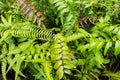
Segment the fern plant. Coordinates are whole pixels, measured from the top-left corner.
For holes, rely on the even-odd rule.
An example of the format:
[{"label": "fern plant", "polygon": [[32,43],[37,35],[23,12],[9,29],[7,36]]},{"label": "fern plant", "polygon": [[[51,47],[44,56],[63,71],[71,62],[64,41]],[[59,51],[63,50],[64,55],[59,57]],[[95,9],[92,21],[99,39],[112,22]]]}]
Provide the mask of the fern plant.
[{"label": "fern plant", "polygon": [[63,78],[64,74],[67,74],[65,73],[70,74],[71,73],[69,69],[75,68],[74,67],[71,63],[71,61],[69,49],[66,44],[65,39],[61,34],[57,34],[55,37],[54,42],[50,49],[53,49],[49,51],[51,52],[51,53],[50,57],[51,55],[51,60],[54,64],[54,69],[56,69],[56,75],[58,75],[59,79],[59,80]]},{"label": "fern plant", "polygon": [[[15,80],[16,80],[20,77],[17,76],[20,75],[24,77],[25,77],[21,72],[20,70],[22,70],[21,67],[23,65],[21,65],[25,59],[26,61],[32,58],[29,57],[31,56],[30,54],[28,58],[24,55],[26,54],[24,53],[29,54],[29,51],[26,49],[29,48],[30,44],[32,43],[31,47],[33,45],[33,41],[35,40],[31,40],[27,42],[21,44],[20,43],[18,47],[16,46],[15,45],[11,38],[12,38],[12,36],[16,37],[20,37],[20,36],[22,37],[35,39],[38,38],[41,40],[50,40],[54,38],[54,34],[51,33],[51,32],[43,30],[44,29],[40,29],[35,26],[33,27],[26,27],[26,28],[23,26],[22,28],[20,23],[20,28],[18,25],[16,28],[16,24],[12,24],[15,26],[11,26],[10,22],[11,23],[12,23],[11,20],[12,20],[10,16],[9,19],[8,23],[7,21],[3,16],[1,17],[4,24],[0,24],[2,25],[1,28],[2,29],[0,33],[1,33],[1,37],[3,38],[0,39],[1,43],[1,46],[5,41],[8,45],[9,44],[9,48],[8,52],[5,53],[5,57],[6,55],[8,57],[6,58],[5,59],[7,59],[8,60],[3,60],[7,63],[2,63],[2,73],[5,80],[6,80],[6,76],[5,76],[10,69],[12,69],[16,72],[15,76]],[[1,55],[1,59],[4,59],[4,55]],[[8,63],[9,65],[8,69],[5,68],[8,66],[6,66]],[[25,52],[20,53],[22,52],[20,51],[27,51],[27,53]],[[24,45],[28,45],[29,46],[24,46]],[[12,46],[11,48],[10,46],[11,44]],[[49,76],[48,74],[47,72],[47,76]],[[35,58],[36,59],[38,57],[35,57]],[[5,26],[6,28],[6,29],[4,28]],[[14,56],[14,57],[11,56],[15,55]],[[22,24],[24,25],[26,24]],[[46,32],[46,36],[45,34]],[[3,48],[5,48],[4,46]],[[5,52],[1,52],[3,53]],[[37,55],[33,55],[35,56]],[[10,25],[7,25],[8,24]]]}]

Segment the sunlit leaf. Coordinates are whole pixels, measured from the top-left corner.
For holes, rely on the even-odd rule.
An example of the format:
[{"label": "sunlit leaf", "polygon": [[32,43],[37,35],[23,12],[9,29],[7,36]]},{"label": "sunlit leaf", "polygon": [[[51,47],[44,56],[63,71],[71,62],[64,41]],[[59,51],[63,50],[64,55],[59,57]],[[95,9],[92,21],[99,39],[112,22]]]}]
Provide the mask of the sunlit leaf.
[{"label": "sunlit leaf", "polygon": [[120,41],[116,41],[115,44],[115,48],[114,55],[116,56],[120,54]]},{"label": "sunlit leaf", "polygon": [[59,10],[60,10],[66,7],[66,5],[62,5],[57,8]]},{"label": "sunlit leaf", "polygon": [[78,60],[74,60],[73,59],[72,64],[77,65],[85,65],[86,60],[84,59],[76,59]]},{"label": "sunlit leaf", "polygon": [[109,40],[105,46],[104,53],[105,56],[107,53],[109,48],[112,46],[112,42],[110,41]]},{"label": "sunlit leaf", "polygon": [[[19,72],[20,74],[20,69],[21,65],[20,58],[21,56],[19,54],[17,61],[16,60],[15,71],[15,80],[17,80],[18,76]],[[17,56],[17,55],[16,54],[16,56]]]},{"label": "sunlit leaf", "polygon": [[67,8],[63,9],[60,13],[62,15],[70,10]]},{"label": "sunlit leaf", "polygon": [[104,40],[101,40],[101,42],[99,42],[96,48],[99,50],[103,47],[104,43]]},{"label": "sunlit leaf", "polygon": [[7,73],[13,66],[14,64],[15,66],[15,61],[16,63],[19,57],[19,55],[17,55],[12,59],[8,57],[7,59],[8,59],[9,66],[7,70]]},{"label": "sunlit leaf", "polygon": [[4,24],[7,25],[8,23],[6,19],[5,20],[5,16],[4,18],[2,14],[1,16],[1,19]]},{"label": "sunlit leaf", "polygon": [[61,5],[65,5],[64,4],[63,2],[57,2],[55,5],[55,7],[57,7]]},{"label": "sunlit leaf", "polygon": [[18,46],[21,51],[23,51],[29,47],[33,41],[34,40],[29,40],[31,41],[20,43],[22,44],[18,44],[20,45]]},{"label": "sunlit leaf", "polygon": [[53,54],[55,55],[51,55],[51,60],[58,60],[62,58],[62,55],[60,54]]},{"label": "sunlit leaf", "polygon": [[43,65],[44,69],[44,71],[46,78],[45,76],[46,80],[53,80],[51,73],[52,67],[50,62],[45,60],[42,65]]},{"label": "sunlit leaf", "polygon": [[101,67],[102,64],[106,64],[109,63],[109,60],[103,58],[102,54],[98,51],[95,53],[95,58],[97,62],[97,65],[100,69]]},{"label": "sunlit leaf", "polygon": [[58,75],[59,79],[59,80],[63,78],[64,73],[63,70],[63,66],[60,66],[56,73]]},{"label": "sunlit leaf", "polygon": [[5,58],[2,62],[2,67],[1,65],[2,71],[2,75],[4,80],[7,80],[6,76],[6,72],[7,64]]},{"label": "sunlit leaf", "polygon": [[54,66],[55,69],[58,69],[61,65],[62,67],[62,60],[60,60],[56,62]]}]

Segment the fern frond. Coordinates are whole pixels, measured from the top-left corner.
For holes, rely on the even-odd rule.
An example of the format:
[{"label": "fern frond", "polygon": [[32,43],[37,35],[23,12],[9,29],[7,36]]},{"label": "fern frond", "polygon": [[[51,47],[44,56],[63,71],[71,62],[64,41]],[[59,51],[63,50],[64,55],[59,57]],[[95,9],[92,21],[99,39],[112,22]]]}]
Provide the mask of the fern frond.
[{"label": "fern frond", "polygon": [[75,33],[77,34],[72,34],[72,35],[67,37],[66,40],[67,38],[67,42],[73,41],[79,39],[84,38],[86,36],[84,34],[80,33]]},{"label": "fern frond", "polygon": [[[65,31],[72,28],[77,26],[76,21],[77,23],[77,16],[76,16],[78,14],[74,13],[73,9],[74,11],[73,7],[70,6],[72,5],[73,6],[76,4],[71,4],[75,2],[74,1],[60,0],[53,0],[54,8],[55,6],[57,13],[58,11],[58,17],[59,17],[62,24],[63,30]],[[76,14],[76,15],[75,15],[75,14]]]},{"label": "fern frond", "polygon": [[1,59],[2,61],[1,67],[3,79],[6,80],[7,80],[6,76],[7,72],[6,68],[7,70],[7,61],[5,57],[7,54],[8,50],[7,49],[7,45],[5,43],[2,48],[2,53],[4,53],[0,55],[4,57],[1,57],[4,59]]},{"label": "fern frond", "polygon": [[3,41],[8,37],[9,33],[10,32],[0,32],[0,34],[2,37],[0,40],[0,45],[2,42]]},{"label": "fern frond", "polygon": [[43,30],[38,28],[34,28],[30,31],[36,32],[38,36],[35,37],[38,38],[43,37],[43,39],[50,40],[54,38],[55,34],[53,34],[53,33],[46,30]]},{"label": "fern frond", "polygon": [[40,65],[41,64],[35,63],[28,63],[28,67],[27,67],[29,72],[34,76],[35,76],[35,79],[40,79],[45,80],[44,76],[43,78],[44,74],[43,71],[41,70],[43,70]]},{"label": "fern frond", "polygon": [[56,9],[61,12],[59,13],[62,15],[66,13],[67,12],[69,12],[69,8],[68,8],[66,3],[64,2],[66,1],[60,0],[55,0],[52,2],[56,5],[54,6],[58,8]]},{"label": "fern frond", "polygon": [[[51,71],[52,69],[52,67],[51,62],[48,61],[44,59],[45,57],[44,58],[42,57],[38,58],[41,60],[36,60],[38,59],[34,57],[34,59],[31,59],[31,63],[32,62],[34,61],[33,65],[35,66],[30,67],[32,66],[29,66],[30,70],[31,71],[33,71],[31,73],[36,76],[37,76],[39,72],[40,77],[39,78],[40,80],[43,76],[45,78],[43,79],[49,80],[53,80]],[[40,55],[42,55],[41,53]],[[28,61],[30,61],[29,59]],[[40,64],[41,64],[41,65],[40,66]]]},{"label": "fern frond", "polygon": [[114,55],[117,56],[120,54],[120,44],[119,46],[120,42],[119,39],[120,41],[120,25],[109,25],[107,21],[106,23],[105,21],[103,18],[99,21],[102,22],[98,24],[97,22],[96,27],[95,27],[91,30],[96,31],[93,33],[98,35],[95,37],[100,37],[105,39],[106,41],[104,52],[104,55],[106,55],[109,50],[109,48],[113,46],[114,44]]},{"label": "fern frond", "polygon": [[15,29],[7,30],[3,32],[1,32],[2,35],[6,35],[6,33],[9,33],[13,36],[20,37],[33,38],[37,38],[43,40],[50,40],[54,38],[54,34],[48,31],[37,28],[33,28],[30,30],[21,30],[23,29],[19,30]]},{"label": "fern frond", "polygon": [[2,75],[4,80],[7,80],[6,75],[7,62],[5,59],[3,59],[1,69],[2,67]]},{"label": "fern frond", "polygon": [[90,27],[90,24],[92,24],[96,21],[98,21],[96,20],[100,17],[92,16],[94,17],[84,17],[80,18],[80,20],[78,22],[78,27],[82,27],[82,28],[86,27]]},{"label": "fern frond", "polygon": [[8,72],[15,64],[15,63],[18,59],[18,55],[16,55],[12,60],[9,56],[7,59],[9,64],[9,66],[6,72]]},{"label": "fern frond", "polygon": [[74,60],[73,59],[72,64],[77,65],[85,65],[85,61],[87,60],[83,59],[76,59],[78,60]]},{"label": "fern frond", "polygon": [[66,37],[66,42],[74,41],[75,40],[88,37],[91,37],[90,33],[89,33],[83,29],[79,29],[79,32],[77,33],[75,33],[71,35]]},{"label": "fern frond", "polygon": [[[43,13],[39,11],[38,12],[34,5],[32,5],[29,1],[25,0],[16,0],[18,4],[18,5],[20,8],[24,13],[26,17],[30,18],[31,17],[32,18],[32,22],[35,23],[36,21],[39,27],[40,27],[42,22],[45,18],[45,16],[43,16]],[[44,24],[43,23],[42,26],[45,30],[46,28]]]},{"label": "fern frond", "polygon": [[119,37],[120,35],[120,25],[109,25],[105,27],[101,30],[110,36],[110,37],[114,37],[111,35],[116,35],[117,38],[120,39]]},{"label": "fern frond", "polygon": [[6,73],[11,69],[13,69],[15,72],[15,80],[16,80],[20,77],[18,75],[25,77],[27,77],[21,72],[22,68],[21,70],[21,65],[23,62],[23,61],[22,59],[21,61],[22,57],[21,55],[16,53],[14,57],[13,58],[10,56],[14,54],[8,54],[7,57],[7,61],[9,65],[8,70],[7,68]]},{"label": "fern frond", "polygon": [[58,70],[56,71],[56,75],[58,75],[59,79],[62,79],[64,75],[65,74],[67,73],[68,75],[70,71],[69,69],[73,68],[72,64],[71,66],[71,58],[70,54],[69,49],[67,46],[65,38],[60,34],[57,34],[55,37],[53,45],[50,47],[51,57],[51,61],[53,61],[54,65],[54,69]]},{"label": "fern frond", "polygon": [[44,60],[42,63],[43,69],[45,76],[46,80],[53,80],[52,73],[52,66],[50,61]]}]

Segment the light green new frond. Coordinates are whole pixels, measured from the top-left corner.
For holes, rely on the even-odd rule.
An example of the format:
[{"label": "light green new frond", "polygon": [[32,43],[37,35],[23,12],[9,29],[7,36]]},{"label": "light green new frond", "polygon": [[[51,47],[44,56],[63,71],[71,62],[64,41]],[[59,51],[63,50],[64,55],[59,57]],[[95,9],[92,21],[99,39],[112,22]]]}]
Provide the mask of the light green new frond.
[{"label": "light green new frond", "polygon": [[6,76],[7,72],[6,68],[7,70],[7,59],[6,61],[5,57],[7,54],[8,49],[7,51],[7,46],[8,45],[4,44],[2,50],[3,55],[2,53],[0,56],[2,59],[0,61],[2,61],[1,67],[3,79],[6,80],[7,80]]},{"label": "light green new frond", "polygon": [[115,46],[114,55],[117,56],[120,54],[120,41],[118,39],[115,43]]},{"label": "light green new frond", "polygon": [[3,59],[1,69],[2,67],[2,75],[4,80],[8,80],[6,78],[6,73],[7,63],[5,59]]},{"label": "light green new frond", "polygon": [[19,58],[17,54],[12,60],[11,57],[8,56],[7,61],[8,59],[9,66],[7,70],[7,73],[15,64],[15,63],[18,59]]},{"label": "light green new frond", "polygon": [[45,61],[42,62],[43,69],[45,76],[46,80],[53,80],[52,73],[52,66],[50,61],[45,60]]},{"label": "light green new frond", "polygon": [[23,61],[22,59],[21,61],[22,56],[18,54],[16,54],[14,58],[11,58],[11,57],[10,53],[8,57],[7,55],[7,59],[9,66],[6,72],[7,72],[11,69],[13,69],[15,72],[15,80],[19,79],[18,78],[18,75],[20,75],[24,77],[26,76],[21,72],[21,65]]},{"label": "light green new frond", "polygon": [[67,42],[68,42],[82,38],[86,37],[85,36],[85,35],[81,33],[77,33],[75,34],[71,34],[73,35],[69,36],[66,38]]},{"label": "light green new frond", "polygon": [[17,80],[18,76],[19,72],[20,73],[21,61],[20,63],[21,56],[20,55],[16,55],[18,58],[16,62],[15,69],[15,80]]},{"label": "light green new frond", "polygon": [[[48,31],[43,30],[38,28],[34,28],[29,30],[23,30],[21,29],[19,30],[18,29],[16,30],[16,29],[7,30],[1,33],[2,35],[4,35],[6,39],[6,36],[9,34],[10,35],[11,34],[12,36],[16,36],[16,37],[37,38],[37,39],[41,39],[41,40],[50,40],[54,38],[54,34]],[[4,36],[3,39],[0,40],[3,41],[4,38]],[[6,36],[5,35],[6,35]]]},{"label": "light green new frond", "polygon": [[105,56],[110,48],[111,46],[112,48],[112,43],[113,42],[110,41],[106,42],[106,43],[104,51],[104,54]]},{"label": "light green new frond", "polygon": [[52,60],[54,64],[54,69],[56,70],[56,74],[59,78],[59,80],[61,80],[63,78],[64,74],[70,74],[70,70],[68,70],[74,67],[71,65],[71,58],[69,50],[68,46],[67,48],[66,40],[61,34],[57,34],[55,37],[54,42],[52,46],[50,48],[51,56],[50,54],[51,58],[51,62]]}]

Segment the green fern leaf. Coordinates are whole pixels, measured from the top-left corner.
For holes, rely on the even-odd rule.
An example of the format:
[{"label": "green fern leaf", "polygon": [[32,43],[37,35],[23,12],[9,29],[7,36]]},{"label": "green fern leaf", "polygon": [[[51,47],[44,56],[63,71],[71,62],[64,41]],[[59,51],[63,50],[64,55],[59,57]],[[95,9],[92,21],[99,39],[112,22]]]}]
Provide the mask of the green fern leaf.
[{"label": "green fern leaf", "polygon": [[45,75],[46,77],[45,76],[46,80],[53,80],[51,73],[52,68],[51,63],[52,62],[47,61],[43,61],[42,66],[43,64],[44,70]]},{"label": "green fern leaf", "polygon": [[0,39],[0,43],[1,42],[10,34],[13,36],[20,37],[33,38],[37,38],[43,40],[52,40],[54,38],[54,34],[48,31],[37,28],[33,28],[26,30],[22,29],[18,29],[20,30],[16,29],[7,30],[3,32],[2,31],[2,35],[4,35],[2,39]]},{"label": "green fern leaf", "polygon": [[7,49],[7,45],[5,43],[2,47],[2,52],[1,50],[2,54],[1,53],[2,58],[1,61],[2,61],[1,65],[2,75],[4,80],[8,80],[6,78],[7,70],[6,72],[7,66],[7,61],[5,56],[7,55],[8,50]]},{"label": "green fern leaf", "polygon": [[2,42],[3,41],[9,36],[9,32],[1,32],[2,39],[1,37],[0,41],[0,45]]},{"label": "green fern leaf", "polygon": [[84,59],[76,59],[78,60],[73,60],[72,63],[73,64],[77,66],[78,65],[85,65],[86,60]]},{"label": "green fern leaf", "polygon": [[55,6],[56,7],[63,5],[64,5],[64,3],[59,1],[59,2],[56,3]]},{"label": "green fern leaf", "polygon": [[1,15],[1,19],[4,24],[7,25],[8,23],[6,19]]},{"label": "green fern leaf", "polygon": [[85,35],[81,33],[77,33],[75,34],[74,34],[70,36],[67,37],[66,40],[68,42],[72,41],[86,37],[85,36]]},{"label": "green fern leaf", "polygon": [[112,42],[110,41],[108,41],[105,47],[104,51],[104,55],[106,55],[108,50],[112,45]]},{"label": "green fern leaf", "polygon": [[110,62],[110,60],[108,59],[104,59],[101,53],[99,52],[101,51],[95,51],[94,55],[95,53],[95,59],[97,62],[96,66],[97,65],[100,69],[101,67],[102,64],[106,64]]},{"label": "green fern leaf", "polygon": [[33,43],[34,40],[29,40],[29,41],[21,43],[22,44],[19,44],[18,48],[22,51],[26,50],[28,48],[30,48],[28,47],[34,44],[34,41]]},{"label": "green fern leaf", "polygon": [[51,55],[52,58],[51,59],[52,61],[61,59],[62,57],[62,55],[60,54],[55,54]]},{"label": "green fern leaf", "polygon": [[20,72],[21,63],[20,60],[21,56],[19,55],[14,56],[19,58],[17,59],[16,63],[15,68],[15,80],[17,80],[18,76],[18,75]]},{"label": "green fern leaf", "polygon": [[101,49],[103,46],[105,42],[103,39],[101,39],[96,48],[99,50],[101,50]]},{"label": "green fern leaf", "polygon": [[7,72],[14,66],[16,61],[18,60],[19,56],[17,54],[12,60],[11,57],[8,56],[7,61],[8,59],[9,66],[7,70]]},{"label": "green fern leaf", "polygon": [[118,56],[120,53],[120,41],[116,41],[115,46],[114,54],[117,58],[117,54]]},{"label": "green fern leaf", "polygon": [[53,44],[50,48],[51,56],[50,55],[51,59],[51,60],[54,64],[54,68],[56,71],[56,75],[58,76],[59,80],[61,80],[62,79],[64,74],[70,73],[70,69],[74,68],[73,67],[73,65],[71,63],[71,57],[69,52],[69,48],[67,47],[66,40],[61,34],[57,34],[55,37]]},{"label": "green fern leaf", "polygon": [[58,11],[66,7],[66,5],[62,5],[57,8]]},{"label": "green fern leaf", "polygon": [[[18,78],[18,74],[23,77],[27,78],[26,77],[20,70],[19,73],[17,73],[16,78]],[[15,72],[16,70],[16,66],[13,66],[12,68]]]},{"label": "green fern leaf", "polygon": [[62,65],[62,61],[60,60],[56,62],[54,66],[54,69],[58,69],[60,65],[61,66]]},{"label": "green fern leaf", "polygon": [[64,74],[64,71],[63,68],[64,70],[63,66],[60,66],[57,71],[56,74],[59,75],[59,80],[61,80],[62,79]]},{"label": "green fern leaf", "polygon": [[2,64],[1,68],[2,66],[2,75],[4,80],[7,80],[6,75],[6,73],[7,63],[5,59],[3,59]]}]

